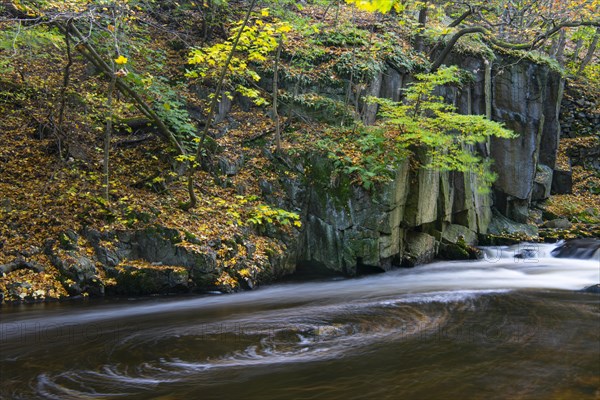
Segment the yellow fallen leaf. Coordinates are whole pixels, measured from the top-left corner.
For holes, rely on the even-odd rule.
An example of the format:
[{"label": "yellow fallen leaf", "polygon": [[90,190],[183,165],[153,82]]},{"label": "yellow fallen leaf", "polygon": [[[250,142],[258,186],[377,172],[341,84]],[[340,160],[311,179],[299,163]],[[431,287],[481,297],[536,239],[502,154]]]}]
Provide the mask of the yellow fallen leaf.
[{"label": "yellow fallen leaf", "polygon": [[119,56],[119,57],[114,60],[116,64],[123,65],[121,64],[126,64],[128,61],[128,59],[122,55]]}]

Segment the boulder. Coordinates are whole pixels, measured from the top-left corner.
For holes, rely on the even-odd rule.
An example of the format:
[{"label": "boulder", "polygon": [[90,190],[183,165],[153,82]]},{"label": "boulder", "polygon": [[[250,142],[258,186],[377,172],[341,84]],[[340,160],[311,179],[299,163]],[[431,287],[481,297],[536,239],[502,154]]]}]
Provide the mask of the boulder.
[{"label": "boulder", "polygon": [[104,286],[96,268],[95,261],[75,250],[65,250],[62,244],[58,244],[53,240],[48,240],[45,244],[45,253],[48,257],[53,265],[59,270],[63,284],[70,295],[78,295],[84,292],[95,295],[104,295]]},{"label": "boulder", "polygon": [[600,240],[595,238],[584,238],[580,239],[576,239],[568,240],[558,245],[558,247],[551,251],[551,255],[555,257],[561,258],[592,259],[598,259],[600,254]]},{"label": "boulder", "polygon": [[551,194],[568,194],[572,193],[572,188],[573,184],[572,177],[572,172],[569,170],[554,170],[551,187]]},{"label": "boulder", "polygon": [[557,218],[559,219],[554,219],[550,221],[548,221],[542,226],[546,228],[557,229],[562,229],[560,230],[570,229],[573,225],[568,219],[564,218]]},{"label": "boulder", "polygon": [[446,244],[442,243],[438,252],[438,256],[445,259],[450,260],[476,260],[482,258],[482,251],[476,247],[470,246],[464,243],[454,244]]},{"label": "boulder", "polygon": [[553,172],[551,168],[543,164],[539,164],[536,172],[531,200],[536,201],[544,200],[549,198],[551,191]]},{"label": "boulder", "polygon": [[434,237],[428,234],[419,232],[408,232],[406,239],[406,253],[403,260],[403,266],[413,267],[420,264],[424,264],[430,262],[434,259],[436,252],[436,242]]},{"label": "boulder", "polygon": [[536,226],[516,222],[507,218],[494,209],[493,212],[493,217],[488,229],[488,233],[495,235],[510,234],[523,234],[527,236],[538,236],[538,230]]},{"label": "boulder", "polygon": [[588,293],[600,294],[600,284],[597,284],[586,287],[581,291]]},{"label": "boulder", "polygon": [[463,242],[469,245],[475,245],[477,242],[477,234],[469,229],[463,226],[454,224],[450,224],[443,229],[442,236],[442,241],[447,243],[456,244],[462,241]]},{"label": "boulder", "polygon": [[234,159],[231,159],[221,155],[218,159],[218,163],[221,173],[227,176],[232,176],[238,174],[244,163],[244,159],[243,155],[238,155],[238,157]]}]

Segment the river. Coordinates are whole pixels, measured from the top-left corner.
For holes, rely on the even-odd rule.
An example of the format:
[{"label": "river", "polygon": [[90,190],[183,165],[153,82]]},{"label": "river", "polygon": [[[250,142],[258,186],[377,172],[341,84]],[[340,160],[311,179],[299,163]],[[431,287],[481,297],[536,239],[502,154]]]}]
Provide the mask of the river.
[{"label": "river", "polygon": [[[180,297],[128,298],[1,307],[0,340],[1,398],[11,399],[276,399],[600,399],[600,295],[580,292],[582,288],[600,282],[600,260],[556,259],[548,255],[553,245],[522,245],[513,247],[485,249],[486,259],[477,261],[445,262],[352,279],[283,283],[237,294]],[[514,258],[527,247],[532,258]]]}]

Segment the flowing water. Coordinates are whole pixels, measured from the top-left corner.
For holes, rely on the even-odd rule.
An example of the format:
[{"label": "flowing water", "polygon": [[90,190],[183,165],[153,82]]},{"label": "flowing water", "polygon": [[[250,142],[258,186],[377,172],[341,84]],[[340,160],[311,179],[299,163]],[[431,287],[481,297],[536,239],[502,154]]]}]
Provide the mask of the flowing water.
[{"label": "flowing water", "polygon": [[[49,398],[54,399],[386,399],[600,399],[600,296],[578,290],[600,281],[600,261],[550,258],[551,245],[522,245],[518,248],[487,248],[485,260],[469,262],[443,262],[355,279],[279,284],[240,294],[193,297],[124,299],[1,308],[0,339],[1,397],[9,399]],[[532,259],[513,258],[527,246]]]}]

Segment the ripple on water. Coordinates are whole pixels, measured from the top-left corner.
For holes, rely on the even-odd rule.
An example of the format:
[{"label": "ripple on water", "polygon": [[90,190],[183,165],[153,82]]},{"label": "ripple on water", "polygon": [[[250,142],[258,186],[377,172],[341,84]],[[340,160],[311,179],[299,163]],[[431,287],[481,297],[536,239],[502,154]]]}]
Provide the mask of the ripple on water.
[{"label": "ripple on water", "polygon": [[[220,370],[321,361],[352,355],[360,348],[384,340],[399,340],[429,330],[444,323],[448,316],[446,309],[426,311],[409,303],[406,299],[398,299],[396,306],[390,307],[391,302],[371,301],[341,306],[337,305],[314,307],[304,307],[300,310],[289,310],[284,317],[280,311],[269,311],[211,324],[190,324],[167,328],[151,328],[125,336],[111,349],[109,362],[95,370],[72,370],[53,375],[41,374],[37,379],[37,392],[49,398],[118,397],[144,390],[150,390],[158,385],[190,381],[214,381],[214,372]],[[448,302],[455,301],[440,293],[431,298]],[[110,393],[100,390],[108,387],[113,389]],[[470,298],[463,294],[460,299]]]}]

